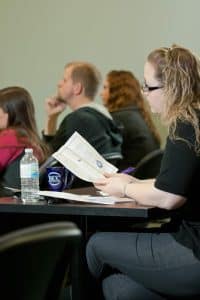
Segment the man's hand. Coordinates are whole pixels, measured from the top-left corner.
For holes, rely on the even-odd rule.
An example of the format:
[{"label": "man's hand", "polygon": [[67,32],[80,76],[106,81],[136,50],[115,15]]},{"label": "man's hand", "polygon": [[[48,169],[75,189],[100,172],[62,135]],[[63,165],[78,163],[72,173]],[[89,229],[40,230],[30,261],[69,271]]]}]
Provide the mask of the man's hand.
[{"label": "man's hand", "polygon": [[56,117],[67,108],[65,107],[67,106],[65,102],[60,100],[55,96],[54,97],[50,97],[45,100],[45,109],[47,113],[48,117],[54,117],[52,116]]},{"label": "man's hand", "polygon": [[57,123],[58,116],[65,110],[67,105],[66,104],[64,101],[59,100],[59,98],[57,97],[50,97],[45,100],[45,109],[47,114],[44,129],[44,134],[49,135],[53,135],[56,133]]}]

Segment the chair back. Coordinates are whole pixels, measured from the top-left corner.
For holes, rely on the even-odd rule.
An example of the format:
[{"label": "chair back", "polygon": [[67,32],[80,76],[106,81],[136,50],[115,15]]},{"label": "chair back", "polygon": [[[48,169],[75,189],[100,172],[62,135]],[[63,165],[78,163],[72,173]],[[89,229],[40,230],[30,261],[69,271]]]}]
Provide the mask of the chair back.
[{"label": "chair back", "polygon": [[119,152],[109,152],[111,153],[106,153],[102,154],[103,158],[105,159],[112,164],[117,167],[119,162],[123,159],[123,157],[121,153]]},{"label": "chair back", "polygon": [[143,179],[155,178],[158,174],[159,172],[162,159],[164,151],[161,149],[157,149],[153,151],[144,156],[139,162],[136,166],[136,167],[132,175],[136,177],[136,178]]},{"label": "chair back", "polygon": [[[4,295],[4,300],[18,299],[23,300],[58,300],[63,287],[70,264],[75,260],[76,262],[72,268],[78,268],[77,259],[79,254],[81,238],[81,233],[74,223],[68,222],[53,222],[44,224],[36,225],[24,229],[20,229],[1,236],[0,241],[0,278],[1,276],[0,284],[1,294]],[[78,292],[72,288],[72,300]],[[79,272],[79,270],[72,269],[75,273]],[[76,299],[80,299],[78,296]]]},{"label": "chair back", "polygon": [[21,185],[20,176],[20,161],[22,157],[23,157],[25,152],[23,151],[20,155],[7,166],[5,170],[0,176],[0,182],[2,185],[3,186],[8,186],[14,188],[20,189]]}]

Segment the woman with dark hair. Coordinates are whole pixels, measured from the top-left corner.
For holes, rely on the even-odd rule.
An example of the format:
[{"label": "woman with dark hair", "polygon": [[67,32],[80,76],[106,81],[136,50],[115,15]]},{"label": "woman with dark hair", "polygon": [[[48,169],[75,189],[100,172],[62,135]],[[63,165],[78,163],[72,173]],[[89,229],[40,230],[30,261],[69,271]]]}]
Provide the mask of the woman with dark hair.
[{"label": "woman with dark hair", "polygon": [[148,56],[144,68],[144,81],[143,90],[153,112],[159,113],[167,126],[169,132],[159,174],[155,179],[140,180],[126,174],[105,174],[105,179],[100,179],[95,183],[96,187],[106,193],[120,197],[128,197],[134,200],[140,205],[153,206],[171,211],[176,209],[176,213],[171,214],[171,221],[155,231],[121,232],[105,232],[97,233],[91,237],[87,246],[87,259],[89,268],[93,276],[101,282],[105,299],[139,300],[183,299],[200,299],[200,287],[199,283],[200,273],[200,211],[199,190],[200,166],[200,59],[188,49],[175,45],[170,48],[161,48],[153,50]]},{"label": "woman with dark hair", "polygon": [[[0,180],[3,185],[7,185],[13,187],[20,187],[19,170],[19,160],[17,164],[13,163],[22,156],[25,148],[33,148],[33,152],[41,164],[46,158],[48,151],[46,147],[41,140],[38,133],[36,123],[34,106],[32,98],[28,91],[21,87],[8,87],[0,90]],[[6,176],[9,168],[9,174],[13,174],[13,176]]]},{"label": "woman with dark hair", "polygon": [[113,70],[107,74],[101,94],[103,103],[107,108],[118,125],[121,127],[123,139],[122,150],[123,159],[118,166],[121,169],[136,165],[144,156],[150,152],[159,148],[160,146],[160,136],[151,118],[150,112],[141,91],[140,83],[130,71],[120,70]]}]

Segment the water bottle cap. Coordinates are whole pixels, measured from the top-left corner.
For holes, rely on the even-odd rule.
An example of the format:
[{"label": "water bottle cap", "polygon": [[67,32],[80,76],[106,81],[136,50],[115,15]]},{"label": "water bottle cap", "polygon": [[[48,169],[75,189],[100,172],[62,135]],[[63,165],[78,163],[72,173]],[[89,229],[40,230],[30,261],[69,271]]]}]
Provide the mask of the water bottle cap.
[{"label": "water bottle cap", "polygon": [[33,149],[31,148],[26,148],[25,151],[25,153],[32,153],[33,151]]}]

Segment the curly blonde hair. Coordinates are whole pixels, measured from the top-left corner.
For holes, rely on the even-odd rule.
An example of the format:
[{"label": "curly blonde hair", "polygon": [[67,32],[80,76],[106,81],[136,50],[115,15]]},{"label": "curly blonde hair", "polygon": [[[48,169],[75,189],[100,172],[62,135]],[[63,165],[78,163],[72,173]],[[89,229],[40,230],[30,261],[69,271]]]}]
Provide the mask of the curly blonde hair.
[{"label": "curly blonde hair", "polygon": [[151,118],[150,112],[146,102],[142,94],[140,84],[136,77],[134,76],[132,72],[123,70],[112,70],[107,74],[106,78],[108,83],[109,89],[109,96],[105,104],[105,105],[111,113],[118,110],[121,108],[127,107],[133,105],[138,108],[144,120],[148,126],[154,137],[156,141],[160,144],[161,140],[160,136]]},{"label": "curly blonde hair", "polygon": [[177,121],[189,122],[193,127],[195,131],[196,143],[195,147],[196,151],[200,153],[200,135],[199,120],[196,111],[200,109],[200,59],[188,49],[175,45],[170,48],[162,48],[156,49],[149,54],[146,60],[153,65],[155,69],[156,79],[164,86],[165,106],[161,116],[163,120],[169,127],[169,134],[172,139],[179,139],[180,137],[176,136]]}]

